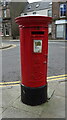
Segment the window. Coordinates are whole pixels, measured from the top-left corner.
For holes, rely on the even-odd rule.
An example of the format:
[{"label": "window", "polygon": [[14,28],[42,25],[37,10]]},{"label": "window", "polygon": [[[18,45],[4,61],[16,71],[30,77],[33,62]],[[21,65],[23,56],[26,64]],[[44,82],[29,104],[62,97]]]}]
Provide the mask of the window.
[{"label": "window", "polygon": [[52,6],[52,2],[50,2],[49,5],[50,9]]},{"label": "window", "polygon": [[36,7],[37,9],[39,6],[39,4],[37,4]]},{"label": "window", "polygon": [[66,4],[60,4],[60,17],[65,17],[66,15]]},{"label": "window", "polygon": [[4,28],[5,36],[9,36],[9,25],[6,23],[4,26]]},{"label": "window", "polygon": [[56,30],[56,37],[59,38],[64,38],[64,25],[57,25]]},{"label": "window", "polygon": [[66,41],[67,39],[67,23],[66,25]]},{"label": "window", "polygon": [[4,1],[3,4],[4,8],[6,5],[6,1]]},{"label": "window", "polygon": [[0,36],[3,36],[3,30],[2,23],[0,23]]},{"label": "window", "polygon": [[52,9],[48,10],[48,16],[51,17],[52,17]]},{"label": "window", "polygon": [[27,13],[24,13],[24,15],[27,15]]},{"label": "window", "polygon": [[49,27],[48,32],[50,35],[52,30],[52,25],[50,23],[48,29]]},{"label": "window", "polygon": [[6,17],[6,10],[4,10],[4,17]]},{"label": "window", "polygon": [[33,12],[33,14],[36,14],[36,12]]},{"label": "window", "polygon": [[31,6],[29,6],[28,9],[31,9]]},{"label": "window", "polygon": [[0,23],[2,23],[2,17],[0,17]]}]

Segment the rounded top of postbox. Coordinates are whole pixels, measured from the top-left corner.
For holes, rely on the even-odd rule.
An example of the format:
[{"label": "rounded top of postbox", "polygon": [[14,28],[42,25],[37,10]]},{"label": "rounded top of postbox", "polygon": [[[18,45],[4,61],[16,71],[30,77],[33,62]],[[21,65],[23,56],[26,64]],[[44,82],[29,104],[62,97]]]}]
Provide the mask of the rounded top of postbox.
[{"label": "rounded top of postbox", "polygon": [[52,17],[45,16],[41,15],[43,16],[39,15],[27,15],[23,16],[20,16],[16,18],[15,17],[15,22],[20,25],[26,26],[33,25],[45,25],[43,24],[47,25],[51,23],[52,21]]}]

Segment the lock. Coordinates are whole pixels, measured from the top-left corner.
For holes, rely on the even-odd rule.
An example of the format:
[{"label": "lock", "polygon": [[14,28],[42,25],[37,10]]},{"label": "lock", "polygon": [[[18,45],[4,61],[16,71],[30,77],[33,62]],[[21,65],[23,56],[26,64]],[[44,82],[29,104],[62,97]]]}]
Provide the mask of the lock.
[{"label": "lock", "polygon": [[47,64],[46,60],[45,62],[44,60],[44,64]]}]

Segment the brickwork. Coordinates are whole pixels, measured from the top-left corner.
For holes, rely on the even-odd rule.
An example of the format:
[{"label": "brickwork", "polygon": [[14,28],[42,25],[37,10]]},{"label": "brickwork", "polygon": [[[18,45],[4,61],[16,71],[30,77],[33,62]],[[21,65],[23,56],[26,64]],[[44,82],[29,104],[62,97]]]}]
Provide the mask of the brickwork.
[{"label": "brickwork", "polygon": [[55,39],[55,35],[56,27],[54,22],[52,22],[52,38]]},{"label": "brickwork", "polygon": [[59,3],[57,2],[53,2],[52,7],[52,13],[53,19],[57,19],[59,16]]},{"label": "brickwork", "polygon": [[2,6],[0,6],[0,17],[2,17]]},{"label": "brickwork", "polygon": [[10,17],[10,9],[8,8],[6,12],[7,12],[7,17]]},{"label": "brickwork", "polygon": [[18,17],[23,10],[25,6],[27,3],[28,2],[8,2],[7,4],[3,5],[1,5],[2,11],[2,16],[3,22],[2,20],[3,34],[3,38],[7,37],[9,38],[13,37],[11,38],[17,38],[18,35],[19,37],[19,31],[18,26],[15,22],[15,17]]}]

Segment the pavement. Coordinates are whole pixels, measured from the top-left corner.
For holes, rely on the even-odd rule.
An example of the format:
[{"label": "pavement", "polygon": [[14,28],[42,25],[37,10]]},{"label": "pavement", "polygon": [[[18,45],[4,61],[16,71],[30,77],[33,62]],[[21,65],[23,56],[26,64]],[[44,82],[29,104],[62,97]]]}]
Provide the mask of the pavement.
[{"label": "pavement", "polygon": [[[13,44],[9,44],[3,43],[1,41],[0,45],[0,49],[5,49],[13,46]],[[67,42],[67,40],[49,40],[49,42]],[[10,41],[15,42],[19,42],[21,40],[17,39],[15,40],[3,40],[6,42],[7,41],[9,41],[12,42]]]},{"label": "pavement", "polygon": [[0,50],[1,50],[12,48],[17,46],[13,44],[11,44],[1,43],[0,46]]},{"label": "pavement", "polygon": [[0,49],[5,49],[13,46],[11,45],[13,44],[7,44],[1,43],[0,45]]},{"label": "pavement", "polygon": [[[20,84],[15,86],[11,86],[11,85],[3,87],[0,87],[0,97],[1,95],[0,100],[0,118],[54,118],[52,119],[57,118],[65,118],[65,96],[67,99],[67,95],[65,93],[65,87],[67,83],[65,82],[61,82],[63,81],[59,82],[58,80],[56,81],[49,81],[48,84],[48,98],[51,98],[48,100],[49,101],[45,103],[37,106],[32,106],[23,104],[21,101],[21,91]],[[2,49],[10,47],[11,44],[2,44],[1,46],[0,44],[0,49]]]},{"label": "pavement", "polygon": [[[0,88],[0,92],[2,89],[2,93],[1,91],[0,93],[2,96],[2,105],[0,101],[0,114],[2,117],[3,118],[65,118],[65,82],[53,81],[49,82],[48,83],[48,98],[51,98],[48,100],[49,101],[45,103],[37,106],[34,106],[26,105],[21,102],[21,92],[20,85],[12,86],[8,86]],[[1,96],[0,98],[1,100]]]}]

